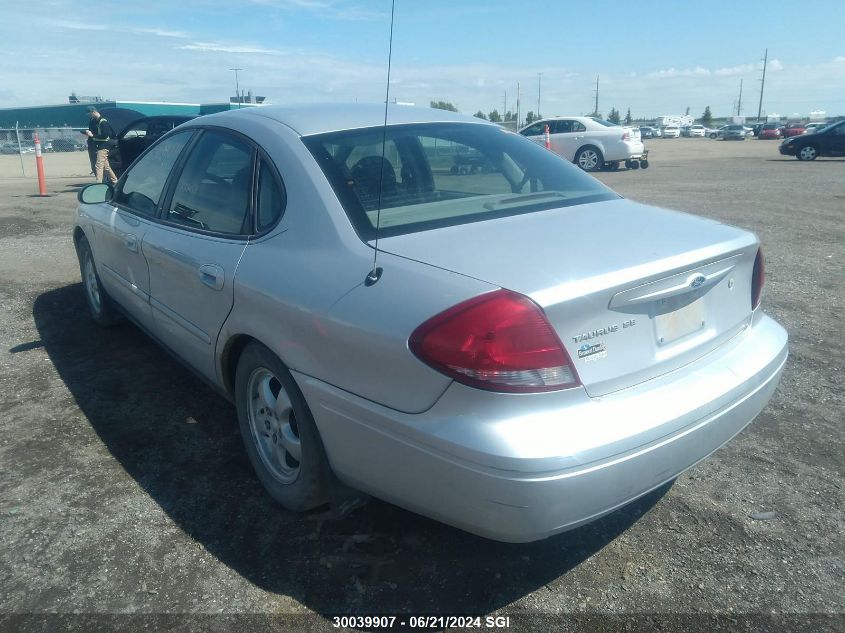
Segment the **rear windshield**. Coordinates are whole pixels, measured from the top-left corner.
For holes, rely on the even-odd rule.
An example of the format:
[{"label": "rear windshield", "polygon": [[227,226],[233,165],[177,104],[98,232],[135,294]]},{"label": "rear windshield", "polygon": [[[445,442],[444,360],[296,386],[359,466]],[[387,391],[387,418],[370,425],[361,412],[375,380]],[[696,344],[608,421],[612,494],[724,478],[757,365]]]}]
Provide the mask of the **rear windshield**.
[{"label": "rear windshield", "polygon": [[619,125],[615,123],[597,118],[593,117],[589,117],[591,120],[597,123],[607,127],[618,127]]},{"label": "rear windshield", "polygon": [[377,232],[384,237],[586,203],[615,199],[619,196],[569,162],[522,136],[493,125],[454,123],[429,123],[345,131],[304,137],[303,141],[317,160],[360,237],[366,241],[376,238]]}]

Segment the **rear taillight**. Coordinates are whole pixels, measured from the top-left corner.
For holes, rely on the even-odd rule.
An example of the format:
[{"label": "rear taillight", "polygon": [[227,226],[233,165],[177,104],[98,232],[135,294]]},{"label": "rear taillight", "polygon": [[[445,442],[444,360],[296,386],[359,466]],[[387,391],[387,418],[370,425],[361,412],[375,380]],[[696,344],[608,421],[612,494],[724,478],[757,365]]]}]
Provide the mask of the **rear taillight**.
[{"label": "rear taillight", "polygon": [[409,338],[409,349],[423,362],[462,383],[486,390],[521,393],[550,391],[580,385],[571,360],[540,307],[529,298],[507,290],[498,290],[463,302],[433,317],[418,327]]},{"label": "rear taillight", "polygon": [[751,293],[752,310],[757,308],[760,303],[762,291],[765,281],[765,269],[762,249],[758,249],[753,268],[752,276]]},{"label": "rear taillight", "polygon": [[630,139],[630,133],[628,132],[624,132],[622,136],[622,141],[629,141]]}]

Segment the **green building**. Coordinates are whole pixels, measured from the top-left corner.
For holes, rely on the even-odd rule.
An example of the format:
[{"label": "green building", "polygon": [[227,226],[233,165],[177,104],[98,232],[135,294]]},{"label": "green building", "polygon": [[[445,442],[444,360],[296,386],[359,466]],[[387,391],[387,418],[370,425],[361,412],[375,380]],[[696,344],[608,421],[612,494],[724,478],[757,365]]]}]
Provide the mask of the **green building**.
[{"label": "green building", "polygon": [[0,141],[14,140],[17,127],[21,139],[31,140],[33,130],[50,138],[69,136],[75,130],[87,128],[89,120],[87,108],[92,105],[100,109],[116,107],[132,109],[147,116],[164,115],[175,115],[194,116],[208,114],[237,108],[239,104],[229,102],[202,104],[105,100],[78,101],[65,104],[0,108]]}]

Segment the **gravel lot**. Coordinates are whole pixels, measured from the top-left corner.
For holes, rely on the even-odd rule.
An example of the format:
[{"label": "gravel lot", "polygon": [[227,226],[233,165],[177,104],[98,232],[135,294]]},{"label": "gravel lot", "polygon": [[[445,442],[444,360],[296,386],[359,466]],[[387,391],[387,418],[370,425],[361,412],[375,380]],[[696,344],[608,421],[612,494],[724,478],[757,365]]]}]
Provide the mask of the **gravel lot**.
[{"label": "gravel lot", "polygon": [[[254,630],[263,623],[331,631],[331,614],[396,613],[467,613],[512,615],[511,630],[623,627],[636,614],[676,614],[674,630],[723,626],[731,630],[841,630],[845,625],[845,558],[843,554],[843,336],[845,159],[821,159],[809,164],[778,156],[776,141],[649,140],[651,169],[599,174],[599,178],[629,198],[711,217],[758,232],[765,247],[767,276],[763,307],[791,332],[791,356],[777,393],[759,418],[730,444],[667,488],[592,525],[531,545],[506,545],[483,540],[377,501],[341,521],[319,512],[302,517],[281,510],[261,489],[240,446],[234,410],[131,325],[102,332],[86,315],[70,233],[77,189],[90,181],[85,153],[50,155],[47,169],[48,179],[49,198],[38,198],[35,180],[21,177],[18,156],[0,156],[0,497],[0,629],[38,627],[37,619],[9,620],[11,614],[258,614],[282,618],[249,620]],[[128,618],[87,621],[79,615],[51,624],[90,631],[102,626],[127,627]],[[178,630],[200,620],[178,617],[159,629]],[[542,619],[531,614],[580,614],[574,619]],[[224,630],[237,620],[206,618]],[[639,630],[656,628],[640,615]]]}]

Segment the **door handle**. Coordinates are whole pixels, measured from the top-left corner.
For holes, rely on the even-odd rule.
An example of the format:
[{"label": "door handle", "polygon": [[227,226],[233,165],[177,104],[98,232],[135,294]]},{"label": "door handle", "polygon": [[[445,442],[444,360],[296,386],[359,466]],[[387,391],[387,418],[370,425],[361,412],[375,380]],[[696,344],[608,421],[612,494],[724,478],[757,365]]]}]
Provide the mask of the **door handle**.
[{"label": "door handle", "polygon": [[125,245],[131,252],[138,253],[137,237],[131,234],[127,234],[125,237]]},{"label": "door handle", "polygon": [[198,274],[201,282],[206,285],[215,290],[222,290],[224,284],[225,278],[223,269],[219,266],[215,264],[205,264],[199,267]]}]

